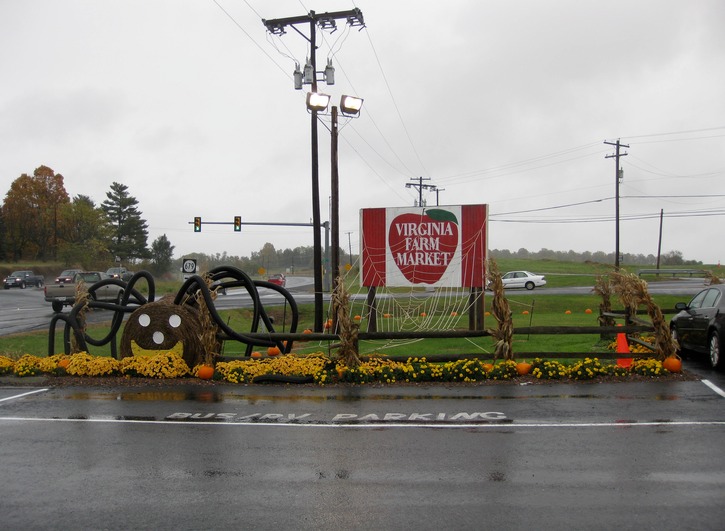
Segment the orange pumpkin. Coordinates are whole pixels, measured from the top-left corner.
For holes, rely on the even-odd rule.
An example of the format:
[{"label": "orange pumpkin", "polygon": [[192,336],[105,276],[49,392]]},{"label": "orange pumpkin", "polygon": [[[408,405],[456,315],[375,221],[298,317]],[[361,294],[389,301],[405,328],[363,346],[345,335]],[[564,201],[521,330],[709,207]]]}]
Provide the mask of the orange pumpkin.
[{"label": "orange pumpkin", "polygon": [[490,363],[486,363],[482,365],[483,370],[487,373],[492,371],[494,369],[494,365]]},{"label": "orange pumpkin", "polygon": [[682,370],[682,363],[681,359],[677,356],[668,356],[663,362],[663,367],[668,371],[672,373],[680,373]]},{"label": "orange pumpkin", "polygon": [[520,362],[516,364],[516,369],[518,374],[520,375],[524,375],[528,374],[531,370],[532,366],[531,363],[525,362]]},{"label": "orange pumpkin", "polygon": [[209,365],[203,365],[198,369],[197,376],[201,379],[205,380],[209,380],[213,378],[214,372],[214,367]]},{"label": "orange pumpkin", "polygon": [[303,334],[311,334],[312,332],[312,330],[308,328],[303,331]]},{"label": "orange pumpkin", "polygon": [[257,359],[261,358],[262,357],[262,353],[258,351],[254,351],[251,353],[251,357]]},{"label": "orange pumpkin", "polygon": [[268,356],[276,356],[280,354],[281,352],[279,348],[280,347],[274,346],[270,347],[268,347],[267,352]]},{"label": "orange pumpkin", "polygon": [[70,362],[70,359],[68,358],[63,358],[58,361],[58,367],[65,369],[69,366]]}]

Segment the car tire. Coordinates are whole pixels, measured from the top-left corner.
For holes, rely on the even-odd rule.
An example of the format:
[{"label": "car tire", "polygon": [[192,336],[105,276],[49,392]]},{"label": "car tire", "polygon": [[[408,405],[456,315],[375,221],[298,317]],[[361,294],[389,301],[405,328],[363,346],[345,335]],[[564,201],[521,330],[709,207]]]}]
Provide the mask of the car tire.
[{"label": "car tire", "polygon": [[534,282],[528,281],[525,284],[525,288],[528,290],[532,290],[536,287],[535,286]]},{"label": "car tire", "polygon": [[35,286],[38,288],[43,288],[44,284],[43,281],[38,281],[37,285]]},{"label": "car tire", "polygon": [[53,301],[52,304],[52,309],[55,313],[59,313],[61,312],[63,308],[63,304],[62,303],[57,301]]},{"label": "car tire", "polygon": [[723,369],[723,364],[720,349],[721,348],[719,335],[717,331],[712,331],[709,337],[709,357],[712,368],[717,369]]},{"label": "car tire", "polygon": [[22,282],[20,286],[21,289],[26,289],[26,283],[24,282]]}]

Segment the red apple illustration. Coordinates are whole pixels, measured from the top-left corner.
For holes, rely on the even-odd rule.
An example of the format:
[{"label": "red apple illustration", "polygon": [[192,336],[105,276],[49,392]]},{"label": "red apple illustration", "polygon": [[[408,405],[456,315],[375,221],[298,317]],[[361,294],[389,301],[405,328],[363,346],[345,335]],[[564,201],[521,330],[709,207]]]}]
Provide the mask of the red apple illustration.
[{"label": "red apple illustration", "polygon": [[453,212],[441,209],[424,210],[419,213],[408,213],[400,215],[393,219],[388,232],[388,245],[394,261],[406,279],[414,284],[433,284],[440,280],[451,262],[458,246],[459,234],[458,220]]}]

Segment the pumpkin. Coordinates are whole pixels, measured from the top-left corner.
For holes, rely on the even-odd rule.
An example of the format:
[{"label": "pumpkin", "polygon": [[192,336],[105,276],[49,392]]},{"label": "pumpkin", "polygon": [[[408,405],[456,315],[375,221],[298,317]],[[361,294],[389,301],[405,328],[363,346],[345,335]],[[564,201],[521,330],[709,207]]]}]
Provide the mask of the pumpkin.
[{"label": "pumpkin", "polygon": [[360,315],[356,315],[355,314],[354,319],[357,321],[361,320],[361,316]]},{"label": "pumpkin", "polygon": [[585,310],[585,314],[592,314],[592,310],[588,308]]},{"label": "pumpkin", "polygon": [[427,315],[427,313],[425,312],[421,312],[420,315],[422,317],[426,317]]},{"label": "pumpkin", "polygon": [[268,347],[267,352],[268,356],[276,356],[280,354],[281,352],[279,347],[275,346],[270,346],[272,347]]},{"label": "pumpkin", "polygon": [[197,372],[197,376],[201,379],[206,380],[211,380],[214,374],[214,367],[209,365],[204,365],[199,368]]},{"label": "pumpkin", "polygon": [[257,359],[261,358],[262,356],[261,352],[257,351],[253,351],[251,354],[251,357]]},{"label": "pumpkin", "polygon": [[311,334],[312,332],[312,330],[308,328],[303,331],[303,334]]},{"label": "pumpkin", "polygon": [[516,369],[518,374],[520,375],[524,375],[528,374],[531,370],[532,366],[531,363],[525,362],[520,362],[516,364]]},{"label": "pumpkin", "polygon": [[69,366],[70,362],[70,359],[68,358],[63,358],[58,361],[58,367],[65,369]]},{"label": "pumpkin", "polygon": [[663,362],[663,367],[668,371],[672,373],[680,373],[682,370],[682,363],[681,359],[677,356],[668,356]]},{"label": "pumpkin", "polygon": [[486,363],[482,365],[483,370],[487,373],[492,371],[494,369],[494,365],[490,363]]}]

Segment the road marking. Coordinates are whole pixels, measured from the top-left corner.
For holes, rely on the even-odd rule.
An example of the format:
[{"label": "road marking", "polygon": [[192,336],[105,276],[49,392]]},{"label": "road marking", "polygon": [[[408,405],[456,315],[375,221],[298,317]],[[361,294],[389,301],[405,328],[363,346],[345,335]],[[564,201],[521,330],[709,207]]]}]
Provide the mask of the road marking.
[{"label": "road marking", "polygon": [[716,393],[722,397],[725,398],[725,391],[724,391],[714,384],[708,380],[704,379],[700,381],[711,389]]},{"label": "road marking", "polygon": [[20,394],[0,399],[0,402],[17,399],[26,396],[42,392],[49,391],[47,390],[49,389],[45,388],[43,389],[39,389]]},{"label": "road marking", "polygon": [[600,428],[614,427],[618,428],[627,427],[662,427],[725,426],[725,421],[663,421],[641,422],[631,421],[594,423],[590,422],[576,423],[510,423],[506,424],[490,423],[396,423],[382,422],[360,423],[327,423],[315,422],[311,423],[287,422],[228,422],[148,420],[110,418],[112,417],[64,418],[0,417],[0,421],[17,422],[86,422],[95,423],[172,425],[195,426],[201,425],[208,426],[264,427],[313,428],[378,429],[383,428],[418,428],[441,429],[480,429],[509,430],[513,428]]}]

